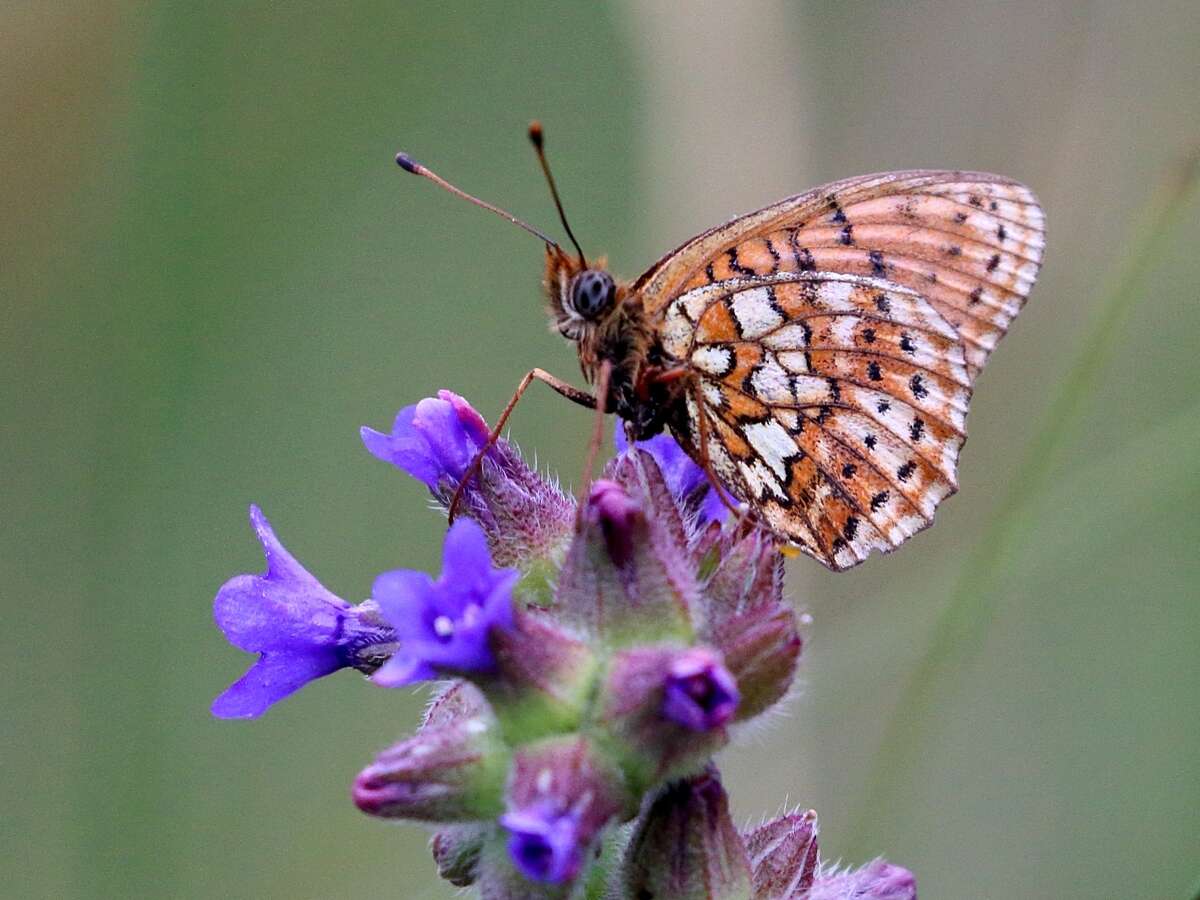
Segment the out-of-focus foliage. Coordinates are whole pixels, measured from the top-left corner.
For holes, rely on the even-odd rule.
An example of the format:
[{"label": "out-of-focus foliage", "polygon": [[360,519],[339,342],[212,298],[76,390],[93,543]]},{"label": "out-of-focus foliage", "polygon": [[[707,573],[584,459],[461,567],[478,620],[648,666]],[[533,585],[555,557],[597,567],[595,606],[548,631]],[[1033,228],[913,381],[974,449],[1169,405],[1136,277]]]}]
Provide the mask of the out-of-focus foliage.
[{"label": "out-of-focus foliage", "polygon": [[[15,4],[0,10],[2,336],[4,669],[0,739],[4,891],[15,896],[444,896],[419,830],[378,828],[348,801],[353,773],[415,723],[421,699],[335,675],[251,723],[214,722],[207,704],[246,664],[211,624],[210,597],[227,576],[260,565],[244,514],[253,500],[339,596],[361,599],[378,570],[434,565],[442,528],[420,491],[361,450],[358,426],[387,427],[394,410],[445,385],[491,415],[531,365],[572,376],[570,348],[546,333],[537,292],[541,250],[529,237],[402,174],[389,161],[401,147],[468,188],[549,229],[554,218],[522,130],[538,116],[577,234],[626,276],[713,221],[827,180],[873,170],[919,166],[986,168],[1025,179],[1042,195],[1050,222],[1046,267],[1029,305],[979,381],[957,495],[939,514],[939,525],[893,555],[836,577],[803,559],[791,562],[791,590],[814,614],[803,696],[759,740],[721,760],[738,816],[776,813],[780,794],[822,810],[822,844],[830,857],[884,854],[916,871],[924,897],[1182,897],[1196,878],[1200,840],[1200,574],[1199,335],[1200,207],[1194,200],[1160,242],[1156,265],[1139,276],[1110,361],[1091,376],[1038,490],[1010,505],[1038,433],[1145,225],[1138,212],[1200,140],[1200,8],[1193,3],[820,3],[624,3],[384,4]],[[579,470],[590,418],[558,398],[532,392],[513,420],[514,436],[569,477]],[[963,567],[1006,509],[1015,517],[989,575],[964,583]],[[964,590],[979,616],[929,665],[938,620]]]}]

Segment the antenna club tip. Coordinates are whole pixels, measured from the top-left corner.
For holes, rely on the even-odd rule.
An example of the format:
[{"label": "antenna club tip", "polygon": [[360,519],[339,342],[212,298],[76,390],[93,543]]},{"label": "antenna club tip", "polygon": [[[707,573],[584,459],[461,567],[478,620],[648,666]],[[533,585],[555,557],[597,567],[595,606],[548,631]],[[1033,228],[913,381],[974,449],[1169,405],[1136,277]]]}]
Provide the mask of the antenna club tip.
[{"label": "antenna club tip", "polygon": [[420,165],[407,154],[403,152],[396,153],[395,161],[401,168],[410,173],[419,174]]},{"label": "antenna club tip", "polygon": [[528,136],[532,143],[540,150],[544,143],[544,135],[541,123],[537,120],[533,120],[529,125],[528,130]]}]

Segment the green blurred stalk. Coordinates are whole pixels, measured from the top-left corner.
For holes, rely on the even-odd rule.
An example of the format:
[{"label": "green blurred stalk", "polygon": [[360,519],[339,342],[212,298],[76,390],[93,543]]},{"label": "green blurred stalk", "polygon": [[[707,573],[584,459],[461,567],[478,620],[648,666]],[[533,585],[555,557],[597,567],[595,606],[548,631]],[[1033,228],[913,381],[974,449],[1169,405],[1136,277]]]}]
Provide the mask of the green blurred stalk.
[{"label": "green blurred stalk", "polygon": [[890,719],[876,757],[865,800],[852,832],[859,843],[870,826],[871,812],[880,810],[899,780],[896,774],[910,761],[921,736],[917,725],[928,711],[931,688],[954,661],[969,658],[978,646],[995,611],[997,578],[1005,571],[1005,562],[1013,548],[1022,512],[1043,490],[1063,444],[1082,415],[1090,389],[1111,360],[1125,321],[1140,296],[1138,287],[1146,274],[1158,265],[1173,229],[1182,221],[1200,181],[1200,154],[1169,173],[1144,209],[1130,253],[1119,263],[1089,339],[1085,341],[1034,437],[1011,488],[968,559],[948,605],[936,623],[930,647],[918,665]]}]

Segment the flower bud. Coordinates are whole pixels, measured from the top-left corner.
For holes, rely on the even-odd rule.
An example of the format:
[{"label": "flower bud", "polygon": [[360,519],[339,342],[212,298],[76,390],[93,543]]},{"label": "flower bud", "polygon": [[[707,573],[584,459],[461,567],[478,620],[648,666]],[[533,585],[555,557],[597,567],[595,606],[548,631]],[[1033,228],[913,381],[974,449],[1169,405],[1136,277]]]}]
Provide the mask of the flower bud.
[{"label": "flower bud", "polygon": [[592,484],[583,513],[589,524],[598,527],[613,564],[618,567],[627,566],[633,555],[635,532],[641,527],[642,510],[616,482],[600,478]]},{"label": "flower bud", "polygon": [[553,884],[563,884],[573,881],[580,873],[591,849],[601,830],[611,818],[635,801],[626,794],[620,775],[602,763],[585,737],[553,739],[521,748],[515,756],[508,788],[507,811],[499,820],[508,835],[507,848],[512,865],[529,881]]},{"label": "flower bud", "polygon": [[819,872],[805,900],[845,900],[850,897],[859,900],[917,900],[916,878],[906,869],[891,864],[882,859],[876,859],[859,869],[851,872],[823,874]]},{"label": "flower bud", "polygon": [[431,851],[441,877],[458,887],[465,887],[474,883],[477,877],[481,854],[488,831],[486,826],[473,824],[447,827],[438,831],[431,840]]},{"label": "flower bud", "polygon": [[[501,566],[515,566],[526,572],[550,559],[559,560],[570,538],[575,505],[559,489],[530,468],[512,445],[500,438],[488,450],[477,473],[465,485],[460,500],[460,511],[483,526],[496,563]],[[371,454],[394,465],[425,484],[438,502],[446,507],[479,452],[487,445],[490,432],[485,420],[460,396],[444,389],[434,398],[427,398],[398,412],[390,435],[365,427],[361,431],[363,443]]]},{"label": "flower bud", "polygon": [[815,811],[789,814],[762,825],[745,835],[744,842],[752,864],[755,900],[790,900],[802,896],[812,886],[818,861],[817,824]]},{"label": "flower bud", "polygon": [[627,849],[620,876],[621,896],[667,898],[674,900],[742,900],[751,896],[751,877],[749,859],[729,815],[727,798],[714,769],[668,786],[641,815]]},{"label": "flower bud", "polygon": [[698,647],[687,650],[672,661],[665,681],[662,711],[664,717],[692,731],[705,732],[717,730],[730,721],[738,707],[740,697],[735,679],[721,662],[719,655],[707,648]]},{"label": "flower bud", "polygon": [[916,900],[916,880],[908,870],[877,859],[858,870],[839,872],[836,866],[828,867],[819,859],[816,813],[810,810],[803,813],[793,813],[764,824],[745,835],[744,842],[752,863],[755,900],[848,900]]},{"label": "flower bud", "polygon": [[666,646],[649,646],[620,651],[613,656],[601,697],[601,719],[631,783],[643,790],[671,776],[694,770],[728,741],[724,725],[732,719],[738,705],[738,687],[715,650],[705,647],[682,648]]},{"label": "flower bud", "polygon": [[490,818],[502,809],[503,787],[509,760],[508,751],[497,737],[495,724],[483,715],[469,717],[460,717],[425,725],[412,737],[384,751],[357,776],[353,790],[354,803],[365,813],[387,818],[402,818],[438,822]]},{"label": "flower bud", "polygon": [[567,633],[548,615],[536,609],[519,609],[514,611],[512,628],[493,631],[489,647],[496,666],[493,672],[474,679],[499,718],[505,737],[512,743],[523,743],[551,734],[569,731],[578,725],[592,685],[596,661],[587,645]]},{"label": "flower bud", "polygon": [[646,453],[623,459],[616,467],[612,478],[596,481],[580,514],[577,531],[560,574],[554,609],[565,621],[618,646],[657,640],[692,641],[693,617],[699,594],[679,515],[653,461]]},{"label": "flower bud", "polygon": [[741,702],[737,708],[736,721],[744,721],[757,716],[785,696],[793,681],[802,643],[794,611],[782,604],[768,603],[751,607],[720,622],[709,639],[723,652],[725,664],[734,677],[741,692]]},{"label": "flower bud", "polygon": [[757,527],[744,534],[707,531],[695,549],[703,556],[711,553],[716,562],[715,570],[708,576],[703,589],[713,619],[717,620],[733,615],[750,606],[783,602],[783,560],[773,535]]}]

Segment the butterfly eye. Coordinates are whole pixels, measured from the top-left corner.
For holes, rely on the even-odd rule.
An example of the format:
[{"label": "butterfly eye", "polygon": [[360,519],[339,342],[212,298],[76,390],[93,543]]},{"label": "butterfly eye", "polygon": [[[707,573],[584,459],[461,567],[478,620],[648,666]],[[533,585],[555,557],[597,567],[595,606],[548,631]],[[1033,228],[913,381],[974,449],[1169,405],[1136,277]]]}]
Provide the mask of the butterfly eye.
[{"label": "butterfly eye", "polygon": [[614,281],[606,272],[595,270],[586,270],[578,275],[571,284],[569,295],[569,303],[573,311],[579,316],[588,320],[596,319],[606,312],[613,302],[615,291]]}]

